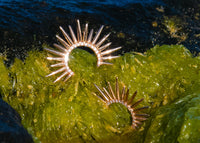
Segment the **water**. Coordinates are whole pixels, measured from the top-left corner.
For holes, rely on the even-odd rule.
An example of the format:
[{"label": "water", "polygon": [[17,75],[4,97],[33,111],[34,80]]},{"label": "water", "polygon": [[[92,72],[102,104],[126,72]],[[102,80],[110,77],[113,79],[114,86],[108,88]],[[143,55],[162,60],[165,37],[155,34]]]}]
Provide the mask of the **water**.
[{"label": "water", "polygon": [[[21,0],[1,0],[0,3],[0,27],[9,29],[11,28],[15,31],[22,32],[23,34],[24,28],[32,24],[30,22],[39,24],[43,22],[44,18],[52,16],[50,14],[56,12],[60,10],[64,10],[69,12],[72,13],[79,13],[100,14],[104,14],[106,13],[100,9],[103,7],[125,7],[131,4],[138,3],[143,4],[158,3],[161,1],[157,0],[78,0],[74,1],[68,0],[63,1],[53,0],[44,1],[40,0],[25,0],[27,1]],[[109,11],[107,11],[108,16],[109,15]]]},{"label": "water", "polygon": [[20,3],[24,2],[23,3],[31,4],[36,3],[46,3],[52,5],[53,5],[67,9],[71,9],[71,7],[73,7],[82,3],[86,3],[94,5],[111,5],[120,6],[124,6],[128,4],[135,3],[143,3],[141,4],[150,3],[157,3],[162,1],[156,0],[73,0],[75,1],[67,0],[63,1],[51,0],[25,0],[27,1],[21,0],[1,0],[0,2],[0,6],[8,5],[13,4]]},{"label": "water", "polygon": [[[161,45],[164,44],[176,44],[178,43],[177,39],[174,39],[165,33],[162,22],[164,17],[177,15],[183,18],[184,22],[186,22],[188,26],[186,26],[186,32],[190,32],[186,41],[179,43],[194,51],[199,51],[199,40],[194,36],[200,32],[196,27],[200,27],[197,20],[195,20],[195,13],[192,13],[188,10],[184,11],[183,9],[176,9],[171,5],[164,3],[171,0],[74,0],[76,1],[68,0],[63,1],[53,0],[0,0],[0,53],[5,52],[7,53],[9,59],[13,59],[15,57],[22,59],[26,56],[27,51],[34,49],[36,47],[40,47],[42,50],[42,44],[47,43],[51,45],[56,42],[55,34],[60,34],[58,26],[63,26],[63,28],[68,30],[67,25],[71,25],[75,27],[75,20],[80,18],[81,25],[89,21],[89,26],[97,30],[101,25],[105,25],[104,34],[111,32],[110,40],[113,42],[113,46],[124,46],[123,51],[119,51],[119,54],[134,51],[143,52],[157,44]],[[153,28],[152,22],[156,22],[158,26]],[[120,33],[125,36],[120,37]]]}]

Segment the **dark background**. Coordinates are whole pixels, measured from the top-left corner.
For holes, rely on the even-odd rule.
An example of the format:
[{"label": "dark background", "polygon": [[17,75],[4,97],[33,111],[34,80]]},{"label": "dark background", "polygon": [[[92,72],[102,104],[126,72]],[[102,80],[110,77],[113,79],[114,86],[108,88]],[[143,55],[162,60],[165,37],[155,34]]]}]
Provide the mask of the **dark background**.
[{"label": "dark background", "polygon": [[[175,0],[177,1],[169,0],[93,0],[65,0],[61,1],[55,0],[0,0],[0,53],[6,54],[8,59],[7,64],[10,65],[15,57],[19,58],[23,60],[27,55],[27,52],[34,49],[42,50],[42,44],[46,43],[52,46],[53,43],[57,43],[55,36],[57,34],[62,35],[58,28],[61,26],[69,33],[68,25],[72,25],[74,31],[76,27],[76,19],[80,19],[81,25],[85,24],[87,21],[89,24],[89,29],[93,28],[96,32],[101,25],[106,25],[101,36],[111,32],[111,36],[109,38],[112,42],[112,47],[122,46],[123,48],[118,54],[135,51],[140,52],[144,52],[157,44],[161,45],[164,44],[182,44],[188,48],[194,55],[194,56],[198,54],[200,50],[200,36],[197,35],[200,34],[200,0]],[[163,23],[165,17],[177,17],[181,19],[180,27],[182,27],[181,32],[187,34],[187,39],[180,42],[180,40],[171,36],[166,32],[166,28]]]}]

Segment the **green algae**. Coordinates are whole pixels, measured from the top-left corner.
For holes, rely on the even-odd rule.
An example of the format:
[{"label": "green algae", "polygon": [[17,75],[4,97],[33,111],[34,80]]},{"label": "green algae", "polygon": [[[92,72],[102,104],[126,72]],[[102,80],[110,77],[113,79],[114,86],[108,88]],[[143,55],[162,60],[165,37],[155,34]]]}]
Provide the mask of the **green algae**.
[{"label": "green algae", "polygon": [[165,29],[163,29],[165,33],[169,34],[171,38],[174,38],[178,40],[177,44],[179,44],[184,41],[188,38],[188,33],[184,32],[184,27],[187,25],[182,18],[176,16],[172,16],[170,17],[164,16],[163,23],[162,23],[165,27]]},{"label": "green algae", "polygon": [[178,138],[178,141],[181,142],[185,142],[183,143],[190,142],[200,142],[200,138],[199,136],[200,130],[199,126],[200,127],[200,95],[192,95],[194,96],[187,104],[187,106],[189,106],[188,110],[186,110],[184,118],[183,125],[181,129],[180,134]]},{"label": "green algae", "polygon": [[4,60],[6,60],[6,57],[0,54],[0,73],[1,71],[0,76],[0,96],[1,94],[4,95],[8,95],[10,90],[11,90],[12,87],[10,82],[8,69],[6,67],[4,64]]},{"label": "green algae", "polygon": [[178,100],[170,105],[164,106],[155,111],[155,113],[152,118],[150,128],[149,126],[145,140],[146,143],[151,142],[159,143],[162,142],[178,142],[182,143],[191,142],[199,142],[200,140],[199,134],[200,132],[200,128],[199,130],[200,124],[199,125],[200,119],[200,104],[199,106],[200,98],[200,94],[192,94]]},{"label": "green algae", "polygon": [[[75,49],[70,56],[69,66],[76,74],[65,83],[61,81],[54,84],[53,82],[57,76],[48,77],[44,77],[54,69],[49,67],[51,63],[46,60],[47,52],[32,51],[23,63],[21,60],[16,59],[13,65],[8,70],[4,65],[2,60],[0,63],[0,71],[4,78],[0,84],[0,91],[7,91],[2,93],[3,99],[7,102],[21,114],[23,124],[34,137],[35,142],[115,142],[164,142],[168,141],[173,142],[183,142],[187,139],[194,141],[194,142],[199,140],[198,134],[200,125],[195,123],[199,120],[200,116],[198,103],[200,90],[200,57],[193,57],[185,47],[177,45],[165,45],[161,46],[156,46],[145,53],[134,53],[136,54],[127,53],[119,58],[111,61],[113,66],[104,65],[97,68],[95,55],[83,50]],[[129,88],[132,95],[137,89],[138,93],[135,100],[145,98],[140,106],[150,106],[150,109],[146,112],[152,116],[144,123],[140,129],[135,131],[130,129],[131,121],[131,117],[127,109],[122,104],[113,104],[108,107],[97,98],[93,93],[99,94],[93,83],[105,88],[109,80],[114,88],[115,76],[118,76],[120,87],[124,85]]]}]

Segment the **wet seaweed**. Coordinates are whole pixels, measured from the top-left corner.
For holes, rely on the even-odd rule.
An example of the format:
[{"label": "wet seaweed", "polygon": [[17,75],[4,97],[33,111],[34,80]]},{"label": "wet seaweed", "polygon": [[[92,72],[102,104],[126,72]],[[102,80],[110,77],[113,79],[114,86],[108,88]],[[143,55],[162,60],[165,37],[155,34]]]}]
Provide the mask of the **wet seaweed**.
[{"label": "wet seaweed", "polygon": [[[51,72],[50,63],[46,60],[47,54],[46,52],[33,51],[29,52],[28,56],[24,62],[17,58],[11,67],[6,68],[3,62],[3,56],[1,56],[0,65],[1,79],[0,86],[0,90],[4,100],[9,103],[12,107],[18,111],[22,118],[22,123],[32,135],[34,138],[35,142],[108,142],[112,141],[121,142],[163,142],[167,141],[172,142],[184,142],[186,139],[194,141],[199,141],[199,137],[197,133],[199,127],[199,118],[200,112],[198,107],[200,90],[200,60],[199,56],[195,57],[184,47],[180,45],[163,45],[152,48],[145,53],[127,53],[117,59],[112,60],[113,66],[104,65],[96,69],[96,59],[95,55],[80,49],[74,49],[70,56],[69,66],[76,73],[66,84],[63,80],[55,84],[53,82],[56,77],[44,77]],[[144,98],[141,107],[146,106],[150,107],[148,114],[152,116],[144,123],[140,129],[135,131],[130,129],[131,121],[131,116],[126,108],[120,104],[113,104],[108,108],[101,102],[99,98],[93,95],[92,92],[98,93],[98,91],[93,84],[94,83],[102,87],[107,87],[107,81],[110,81],[111,85],[115,86],[115,77],[119,77],[120,81],[119,83],[120,87],[126,86],[133,94],[137,89],[138,93],[136,100]]]}]

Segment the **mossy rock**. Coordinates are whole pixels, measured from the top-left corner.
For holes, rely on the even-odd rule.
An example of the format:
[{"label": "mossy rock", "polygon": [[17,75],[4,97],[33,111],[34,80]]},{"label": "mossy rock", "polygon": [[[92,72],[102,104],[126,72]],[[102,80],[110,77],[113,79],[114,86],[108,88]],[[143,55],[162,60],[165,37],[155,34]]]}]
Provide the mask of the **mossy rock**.
[{"label": "mossy rock", "polygon": [[[199,124],[194,128],[194,123],[198,121],[200,116],[198,105],[200,90],[200,57],[193,57],[185,47],[177,45],[165,45],[161,46],[156,46],[145,53],[127,53],[117,59],[111,61],[113,66],[105,65],[96,68],[96,56],[84,50],[75,49],[70,56],[69,66],[76,73],[66,82],[61,81],[53,83],[57,76],[46,77],[53,69],[49,67],[50,63],[46,60],[47,52],[32,51],[24,62],[20,60],[16,59],[13,65],[9,68],[5,68],[1,59],[0,66],[3,66],[0,71],[2,75],[7,75],[5,82],[0,83],[0,91],[3,91],[3,99],[19,112],[22,118],[23,124],[34,137],[35,142],[108,142],[163,142],[167,141],[174,142],[183,142],[187,139],[194,141],[199,141],[198,133]],[[119,84],[121,90],[123,85],[130,89],[130,93],[134,93],[137,89],[138,93],[135,100],[145,98],[140,106],[148,106],[151,108],[145,112],[152,116],[137,130],[130,129],[131,121],[131,117],[128,111],[123,105],[115,103],[108,107],[97,97],[92,94],[94,93],[99,94],[97,90],[94,86],[94,83],[102,87],[107,87],[108,80],[114,88],[115,77],[119,77]]]}]

